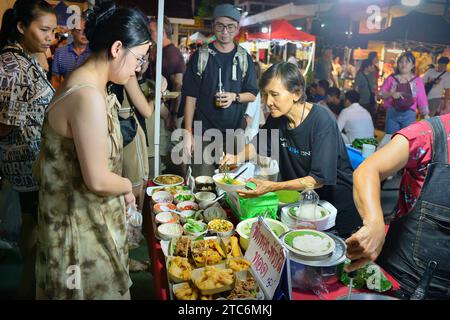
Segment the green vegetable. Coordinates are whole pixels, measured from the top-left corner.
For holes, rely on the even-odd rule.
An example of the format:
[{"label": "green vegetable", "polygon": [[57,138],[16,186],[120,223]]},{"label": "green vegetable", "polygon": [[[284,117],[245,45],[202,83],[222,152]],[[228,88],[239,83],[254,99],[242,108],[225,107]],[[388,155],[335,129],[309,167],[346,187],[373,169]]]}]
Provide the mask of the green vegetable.
[{"label": "green vegetable", "polygon": [[193,199],[194,199],[193,195],[189,194],[178,194],[176,197],[177,200],[180,201],[189,201]]},{"label": "green vegetable", "polygon": [[233,184],[234,177],[233,179],[229,174],[225,173],[222,179],[225,184]]},{"label": "green vegetable", "polygon": [[186,223],[185,227],[187,231],[196,233],[201,232],[202,232],[206,229],[205,228],[204,224],[200,223],[197,221],[193,219],[187,219],[187,223]]},{"label": "green vegetable", "polygon": [[352,143],[353,148],[362,149],[363,144],[370,144],[376,146],[378,146],[378,140],[374,138],[358,138],[360,139],[355,139]]},{"label": "green vegetable", "polygon": [[[392,283],[389,281],[381,270],[380,267],[373,263],[370,263],[365,266],[357,270],[357,274],[353,280],[353,288],[359,289],[364,288],[378,292],[384,292],[392,288]],[[350,264],[350,260],[348,258],[345,262],[338,267],[338,274],[341,282],[348,286],[350,281],[348,274],[343,270],[344,266]]]}]

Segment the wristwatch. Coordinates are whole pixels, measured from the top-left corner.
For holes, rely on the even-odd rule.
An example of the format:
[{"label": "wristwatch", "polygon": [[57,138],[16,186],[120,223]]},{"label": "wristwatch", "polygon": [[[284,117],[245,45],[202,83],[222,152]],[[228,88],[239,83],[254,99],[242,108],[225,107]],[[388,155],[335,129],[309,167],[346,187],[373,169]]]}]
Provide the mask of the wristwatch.
[{"label": "wristwatch", "polygon": [[240,103],[240,95],[241,94],[237,93],[235,98],[235,102]]}]

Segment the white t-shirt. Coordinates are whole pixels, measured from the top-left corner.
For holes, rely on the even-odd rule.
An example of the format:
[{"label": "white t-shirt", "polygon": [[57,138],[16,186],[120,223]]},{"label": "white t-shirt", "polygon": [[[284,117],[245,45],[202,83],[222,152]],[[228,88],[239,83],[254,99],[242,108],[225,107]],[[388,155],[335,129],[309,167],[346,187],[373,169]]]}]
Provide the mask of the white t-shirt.
[{"label": "white t-shirt", "polygon": [[296,58],[294,56],[290,56],[288,60],[286,61],[293,64],[297,66],[298,66],[298,62]]},{"label": "white t-shirt", "polygon": [[337,122],[340,131],[345,130],[345,136],[344,140],[347,140],[346,143],[352,143],[354,139],[359,138],[374,138],[374,128],[371,116],[369,112],[357,103],[354,103],[348,107],[343,109],[338,117]]},{"label": "white t-shirt", "polygon": [[[446,72],[438,81],[438,83],[434,85],[428,95],[428,99],[434,99],[443,97],[445,93],[445,90],[450,88],[450,73]],[[432,81],[432,80],[437,78],[443,72],[439,72],[435,69],[430,69],[424,74],[423,79],[424,83],[426,83]]]}]

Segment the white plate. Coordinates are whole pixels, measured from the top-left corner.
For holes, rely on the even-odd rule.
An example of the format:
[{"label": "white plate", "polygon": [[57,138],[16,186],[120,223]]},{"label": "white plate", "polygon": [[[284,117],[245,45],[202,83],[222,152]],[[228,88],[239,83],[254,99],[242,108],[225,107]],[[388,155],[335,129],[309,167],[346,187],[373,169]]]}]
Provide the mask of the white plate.
[{"label": "white plate", "polygon": [[[166,187],[170,187],[180,185],[183,183],[184,183],[184,178],[180,176],[172,174],[163,174],[165,175],[161,175],[157,177],[156,177],[152,180],[156,185]],[[175,176],[181,179],[181,181],[177,183],[171,184],[166,184],[159,182],[158,182],[157,178],[163,177],[167,177],[165,176]]]}]

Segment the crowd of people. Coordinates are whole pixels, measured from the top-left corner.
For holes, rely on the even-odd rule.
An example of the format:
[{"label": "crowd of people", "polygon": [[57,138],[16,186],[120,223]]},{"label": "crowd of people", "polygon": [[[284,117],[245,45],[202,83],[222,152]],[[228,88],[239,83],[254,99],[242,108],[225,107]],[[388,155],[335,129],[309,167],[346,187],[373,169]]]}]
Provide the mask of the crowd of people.
[{"label": "crowd of people", "polygon": [[[449,223],[443,215],[450,206],[448,160],[450,74],[447,70],[448,58],[440,57],[437,68],[420,77],[415,74],[415,58],[409,51],[398,56],[395,71],[378,87],[380,73],[377,54],[372,52],[356,73],[352,65],[341,65],[331,49],[325,49],[316,64],[314,82],[308,85],[295,62],[279,62],[260,74],[251,55],[234,40],[239,33],[240,11],[231,4],[216,5],[213,15],[213,30],[216,40],[198,47],[189,57],[172,42],[173,27],[166,17],[163,22],[161,128],[159,133],[161,159],[155,159],[155,97],[157,21],[134,9],[118,7],[111,1],[102,2],[79,17],[80,23],[70,31],[72,41],[56,49],[49,61],[49,76],[39,60],[55,43],[56,16],[51,5],[44,0],[18,0],[4,15],[0,37],[0,173],[3,188],[8,186],[18,192],[22,214],[22,225],[20,246],[25,265],[19,295],[26,298],[51,299],[129,299],[130,280],[126,221],[128,209],[142,210],[146,181],[154,176],[154,161],[160,161],[168,173],[184,173],[186,166],[174,166],[173,159],[176,142],[170,137],[176,128],[182,129],[182,153],[185,165],[191,165],[193,176],[212,175],[221,163],[240,163],[254,159],[257,154],[278,154],[280,178],[277,182],[254,180],[257,189],[239,192],[242,197],[255,197],[274,190],[303,190],[312,186],[320,196],[339,209],[334,232],[348,241],[352,268],[376,259],[380,253],[383,266],[400,280],[405,298],[410,295],[426,263],[432,258],[439,261],[439,277],[432,282],[432,296],[449,298],[442,288],[449,287],[448,248],[428,250],[437,241],[448,241],[448,233],[439,229],[439,236],[429,241],[434,228],[424,229],[418,266],[405,270],[417,248],[409,248],[416,230],[423,227],[421,217],[424,206],[437,224]],[[354,172],[345,146],[358,138],[373,138],[376,113],[381,106],[387,109],[385,134],[393,140],[369,158]],[[385,240],[383,215],[379,201],[379,181],[404,167],[397,221]],[[72,266],[80,266],[80,281],[77,288],[67,286],[67,271]],[[270,139],[272,130],[279,133],[278,150],[273,150]],[[415,124],[418,112],[428,121]],[[167,92],[182,93],[170,99],[164,99]],[[219,148],[208,153],[210,144],[218,144]]]}]

